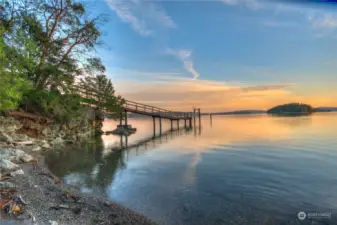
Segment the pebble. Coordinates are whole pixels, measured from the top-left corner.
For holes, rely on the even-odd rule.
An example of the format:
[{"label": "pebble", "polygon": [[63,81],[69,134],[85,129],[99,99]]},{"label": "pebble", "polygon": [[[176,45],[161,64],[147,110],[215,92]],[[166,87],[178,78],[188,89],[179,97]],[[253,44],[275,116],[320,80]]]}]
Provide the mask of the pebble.
[{"label": "pebble", "polygon": [[69,209],[71,207],[68,205],[64,204],[60,204],[59,206],[60,208]]},{"label": "pebble", "polygon": [[50,220],[49,219],[49,223],[52,225],[58,225],[58,222]]}]

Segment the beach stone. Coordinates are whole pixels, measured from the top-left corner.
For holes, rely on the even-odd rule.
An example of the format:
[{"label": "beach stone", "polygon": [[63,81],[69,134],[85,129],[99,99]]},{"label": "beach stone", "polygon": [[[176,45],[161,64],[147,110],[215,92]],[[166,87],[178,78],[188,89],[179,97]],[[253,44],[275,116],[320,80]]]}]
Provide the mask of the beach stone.
[{"label": "beach stone", "polygon": [[41,151],[42,149],[40,146],[36,145],[35,144],[32,148],[32,151]]},{"label": "beach stone", "polygon": [[24,173],[25,172],[21,169],[15,171],[10,173],[11,176],[14,177],[18,175],[23,175]]},{"label": "beach stone", "polygon": [[51,134],[52,134],[52,129],[48,126],[44,128],[43,129],[41,132],[43,135],[47,136]]},{"label": "beach stone", "polygon": [[46,141],[42,141],[40,145],[42,148],[51,148],[51,145]]},{"label": "beach stone", "polygon": [[12,151],[12,155],[13,154],[16,161],[28,162],[34,159],[33,158],[33,157],[21,150],[17,149],[13,149]]},{"label": "beach stone", "polygon": [[14,150],[7,148],[1,148],[0,151],[0,159],[5,159],[10,160],[14,159],[13,153],[14,154],[12,151]]},{"label": "beach stone", "polygon": [[18,165],[14,163],[13,164],[10,160],[4,159],[0,159],[0,169],[5,170],[12,170],[18,168]]},{"label": "beach stone", "polygon": [[16,187],[15,184],[14,184],[10,182],[4,181],[0,181],[0,188],[15,188]]},{"label": "beach stone", "polygon": [[64,143],[64,140],[60,137],[55,138],[54,141],[53,139],[51,143],[54,145],[60,145]]},{"label": "beach stone", "polygon": [[20,159],[21,161],[27,163],[25,162],[29,162],[33,160],[33,157],[27,154],[25,154],[21,156]]},{"label": "beach stone", "polygon": [[0,131],[0,143],[1,141],[4,142],[9,142],[9,143],[13,142],[13,139],[7,134],[2,131]]}]

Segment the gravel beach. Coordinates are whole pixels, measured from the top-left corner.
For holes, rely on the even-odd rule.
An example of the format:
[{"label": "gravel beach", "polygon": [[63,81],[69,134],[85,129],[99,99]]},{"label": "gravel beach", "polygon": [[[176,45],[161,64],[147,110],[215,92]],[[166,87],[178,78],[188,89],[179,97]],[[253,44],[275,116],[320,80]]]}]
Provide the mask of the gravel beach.
[{"label": "gravel beach", "polygon": [[23,169],[24,174],[9,176],[6,180],[3,174],[1,184],[2,186],[1,191],[7,190],[10,194],[6,197],[2,192],[1,200],[14,198],[20,196],[25,203],[22,206],[21,212],[15,214],[1,213],[1,224],[51,224],[55,225],[80,224],[100,224],[129,225],[145,225],[156,224],[155,222],[116,203],[107,200],[100,196],[96,196],[91,194],[83,193],[73,187],[64,184],[42,165],[37,165],[34,161],[23,164],[17,164]]}]

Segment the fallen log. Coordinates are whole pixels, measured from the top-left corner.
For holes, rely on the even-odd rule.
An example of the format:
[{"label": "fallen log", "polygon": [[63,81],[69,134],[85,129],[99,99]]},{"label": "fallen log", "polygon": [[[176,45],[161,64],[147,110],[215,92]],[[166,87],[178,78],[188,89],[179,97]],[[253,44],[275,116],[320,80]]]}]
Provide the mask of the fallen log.
[{"label": "fallen log", "polygon": [[8,115],[16,117],[26,118],[28,119],[40,121],[46,122],[48,124],[52,123],[52,120],[48,118],[41,116],[30,113],[19,111],[10,111],[9,110]]}]

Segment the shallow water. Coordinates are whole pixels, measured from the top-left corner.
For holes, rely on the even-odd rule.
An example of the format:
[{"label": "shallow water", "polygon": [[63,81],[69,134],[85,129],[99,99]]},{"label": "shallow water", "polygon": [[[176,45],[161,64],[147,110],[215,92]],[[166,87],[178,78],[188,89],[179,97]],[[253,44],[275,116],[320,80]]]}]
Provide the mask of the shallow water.
[{"label": "shallow water", "polygon": [[[185,130],[181,121],[181,130],[165,133],[162,137],[143,143],[153,136],[152,118],[128,119],[130,123],[139,130],[126,140],[112,135],[104,136],[95,143],[78,148],[66,149],[49,153],[45,159],[48,166],[56,175],[63,178],[64,182],[78,187],[84,192],[92,192],[102,194],[108,198],[158,221],[163,224],[185,225],[211,224],[337,224],[337,113],[318,113],[311,116],[297,117],[272,117],[264,115],[213,116],[212,123],[207,115],[202,117],[201,126],[191,130]],[[301,211],[308,212],[331,213],[331,219],[307,218],[302,221],[298,219],[297,213]],[[110,148],[121,143],[131,145],[142,141],[142,145],[120,152],[112,152]],[[104,130],[113,130],[118,122],[109,120],[104,123]],[[164,120],[163,132],[169,128],[169,122]]]}]

